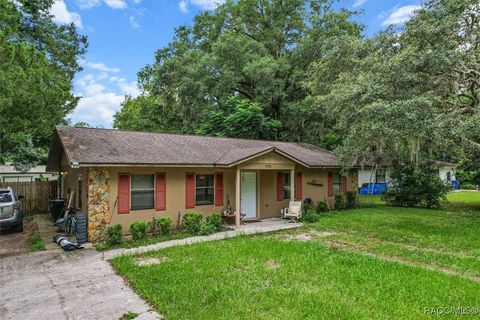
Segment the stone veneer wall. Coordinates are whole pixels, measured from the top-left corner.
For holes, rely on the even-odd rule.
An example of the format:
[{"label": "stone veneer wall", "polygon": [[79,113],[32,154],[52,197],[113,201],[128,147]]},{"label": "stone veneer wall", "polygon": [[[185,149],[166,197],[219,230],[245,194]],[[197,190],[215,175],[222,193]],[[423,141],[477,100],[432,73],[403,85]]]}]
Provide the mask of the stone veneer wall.
[{"label": "stone veneer wall", "polygon": [[101,239],[104,229],[110,222],[111,215],[110,208],[110,172],[107,168],[98,167],[88,169],[88,241],[97,241]]}]

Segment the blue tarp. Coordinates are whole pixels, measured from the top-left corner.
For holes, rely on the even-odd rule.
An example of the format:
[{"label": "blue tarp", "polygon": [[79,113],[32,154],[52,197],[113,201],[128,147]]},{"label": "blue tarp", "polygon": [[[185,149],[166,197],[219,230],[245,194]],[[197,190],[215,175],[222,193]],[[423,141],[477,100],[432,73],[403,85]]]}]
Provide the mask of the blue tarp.
[{"label": "blue tarp", "polygon": [[460,182],[456,180],[452,181],[451,182],[451,183],[453,187],[455,190],[459,190],[460,188]]},{"label": "blue tarp", "polygon": [[358,193],[361,195],[365,195],[369,194],[378,195],[384,193],[388,188],[388,187],[387,183],[371,183],[364,187],[359,188]]}]

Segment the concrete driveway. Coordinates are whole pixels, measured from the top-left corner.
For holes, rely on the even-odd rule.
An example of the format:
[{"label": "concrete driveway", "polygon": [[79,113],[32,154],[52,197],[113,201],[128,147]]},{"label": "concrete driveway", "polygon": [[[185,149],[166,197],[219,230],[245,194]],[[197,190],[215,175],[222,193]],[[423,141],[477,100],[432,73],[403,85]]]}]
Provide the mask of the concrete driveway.
[{"label": "concrete driveway", "polygon": [[27,254],[0,258],[1,275],[0,280],[0,319],[113,319],[118,319],[125,313],[130,311],[141,314],[135,319],[156,319],[161,318],[143,300],[126,285],[121,277],[115,274],[109,263],[102,258],[102,254],[92,250],[79,250],[72,252],[66,252],[55,250],[49,250]]}]

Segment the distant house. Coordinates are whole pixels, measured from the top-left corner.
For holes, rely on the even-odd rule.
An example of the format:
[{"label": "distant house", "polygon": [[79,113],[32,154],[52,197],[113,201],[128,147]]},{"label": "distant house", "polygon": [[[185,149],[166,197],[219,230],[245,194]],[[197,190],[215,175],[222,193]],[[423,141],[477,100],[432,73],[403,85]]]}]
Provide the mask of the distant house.
[{"label": "distant house", "polygon": [[259,219],[281,217],[281,209],[287,207],[290,200],[303,200],[307,198],[317,201],[327,199],[333,206],[333,194],[356,190],[356,169],[343,173],[339,159],[332,153],[309,144],[169,134],[57,126],[54,141],[49,153],[47,171],[62,172],[61,192],[65,198],[68,191],[74,191],[76,195],[75,205],[88,214],[88,231],[90,240],[97,240],[105,226],[110,223],[121,223],[126,231],[133,221],[141,220],[148,221],[157,216],[169,216],[175,223],[184,212],[196,211],[206,215],[225,211],[235,212],[236,227],[239,227],[239,212],[246,214],[245,219]]},{"label": "distant house", "polygon": [[44,181],[58,180],[58,173],[47,173],[45,165],[36,166],[29,170],[28,172],[24,173],[16,171],[13,165],[0,165],[0,182],[5,183],[21,182]]},{"label": "distant house", "polygon": [[[386,187],[391,182],[391,178],[390,178],[392,161],[382,159],[376,166],[368,162],[358,169],[358,187],[361,193],[368,193],[368,184],[380,184],[376,190],[381,191],[374,193],[379,193],[384,189],[380,188],[383,183]],[[439,176],[445,183],[456,185],[456,177],[455,172],[456,164],[442,161],[432,161],[437,168]],[[362,188],[367,189],[367,191],[361,190]],[[423,161],[427,161],[425,158]]]}]

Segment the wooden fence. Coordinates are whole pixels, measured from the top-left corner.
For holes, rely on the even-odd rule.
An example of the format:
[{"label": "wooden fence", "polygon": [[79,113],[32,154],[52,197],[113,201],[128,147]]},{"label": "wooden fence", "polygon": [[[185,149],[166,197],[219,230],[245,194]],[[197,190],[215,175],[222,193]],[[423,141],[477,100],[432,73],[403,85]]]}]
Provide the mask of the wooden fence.
[{"label": "wooden fence", "polygon": [[25,214],[43,214],[50,213],[50,199],[53,199],[57,197],[57,181],[47,181],[45,182],[36,181],[32,182],[10,182],[6,183],[0,182],[0,187],[12,187],[17,196],[24,196],[24,198],[21,202],[22,212]]}]

